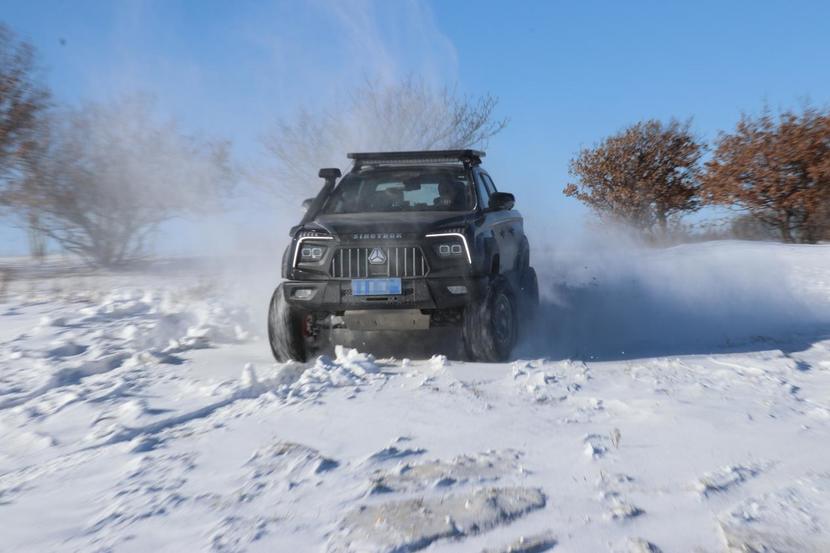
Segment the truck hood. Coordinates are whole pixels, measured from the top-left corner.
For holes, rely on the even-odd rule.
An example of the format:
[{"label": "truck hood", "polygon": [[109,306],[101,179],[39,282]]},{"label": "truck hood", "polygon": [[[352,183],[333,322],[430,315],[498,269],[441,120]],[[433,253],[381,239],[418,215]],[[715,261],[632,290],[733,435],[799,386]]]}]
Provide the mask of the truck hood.
[{"label": "truck hood", "polygon": [[441,227],[462,226],[470,220],[472,214],[465,212],[432,212],[399,212],[348,214],[321,214],[311,223],[304,226],[308,229],[316,227],[324,229],[336,236],[348,239],[352,234],[378,233],[422,234]]}]

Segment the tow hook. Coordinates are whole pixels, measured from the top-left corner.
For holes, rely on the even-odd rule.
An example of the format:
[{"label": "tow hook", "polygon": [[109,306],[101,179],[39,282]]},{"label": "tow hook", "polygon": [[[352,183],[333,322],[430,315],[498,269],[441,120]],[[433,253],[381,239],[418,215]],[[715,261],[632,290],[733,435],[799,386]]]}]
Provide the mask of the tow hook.
[{"label": "tow hook", "polygon": [[314,336],[313,321],[313,316],[309,314],[304,319],[302,327],[302,333],[305,338],[311,338]]}]

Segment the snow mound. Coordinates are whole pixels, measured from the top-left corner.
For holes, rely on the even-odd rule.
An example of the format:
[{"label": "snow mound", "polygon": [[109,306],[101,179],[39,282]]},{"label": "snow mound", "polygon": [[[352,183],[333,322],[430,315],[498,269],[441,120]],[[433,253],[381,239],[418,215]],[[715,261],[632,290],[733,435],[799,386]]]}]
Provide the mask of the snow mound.
[{"label": "snow mound", "polygon": [[758,475],[761,471],[760,465],[729,465],[717,471],[704,474],[696,483],[696,489],[702,496],[706,497],[714,493],[724,492]]},{"label": "snow mound", "polygon": [[608,512],[608,518],[615,520],[625,520],[634,518],[643,515],[644,511],[639,507],[617,497],[614,497],[610,503],[610,508]]},{"label": "snow mound", "polygon": [[415,551],[426,547],[438,540],[446,538],[460,538],[481,533],[545,506],[546,498],[540,489],[515,487],[481,489],[470,493],[446,496],[441,498],[413,499],[360,507],[347,514],[339,525],[339,533],[331,539],[329,553],[359,552],[364,553],[386,553]]},{"label": "snow mound", "polygon": [[595,460],[604,457],[609,450],[612,442],[612,438],[597,434],[588,434],[583,439],[584,448],[583,450],[585,455],[590,458]]},{"label": "snow mound", "polygon": [[226,516],[214,529],[210,537],[210,550],[217,553],[234,553],[245,550],[247,545],[262,540],[278,522],[278,518],[265,516],[245,517],[235,516]]},{"label": "snow mound", "polygon": [[580,391],[590,379],[590,375],[584,363],[563,362],[553,366],[548,365],[541,369],[544,361],[536,361],[532,362],[514,362],[512,366],[512,379],[521,394],[538,403],[543,403],[564,401],[574,394]]},{"label": "snow mound", "polygon": [[432,487],[440,488],[473,482],[495,481],[508,472],[521,470],[518,462],[522,454],[512,450],[491,451],[475,455],[462,455],[450,461],[435,460],[418,464],[405,463],[392,472],[377,471],[373,477],[370,493],[407,492],[417,491]]},{"label": "snow mound", "polygon": [[0,407],[11,407],[46,396],[55,390],[77,385],[89,377],[124,369],[131,370],[143,365],[160,363],[179,364],[184,361],[176,355],[195,349],[201,349],[220,344],[244,342],[250,338],[247,315],[244,309],[226,306],[222,301],[214,297],[195,299],[170,290],[117,289],[100,297],[90,296],[79,306],[80,301],[54,302],[48,315],[43,315],[26,340],[14,340],[0,344],[0,359],[15,359],[15,363],[0,363],[5,378],[0,387]]},{"label": "snow mound", "polygon": [[656,545],[642,538],[630,538],[628,541],[628,549],[629,553],[662,553],[662,550]]},{"label": "snow mound", "polygon": [[403,446],[399,447],[399,445],[410,441],[410,438],[402,436],[395,439],[392,444],[373,453],[367,460],[369,463],[380,463],[392,460],[397,460],[405,458],[424,454],[426,450],[422,448],[412,448]]},{"label": "snow mound", "polygon": [[184,293],[167,290],[116,289],[93,304],[79,310],[82,317],[74,319],[67,318],[65,324],[73,323],[84,325],[112,323],[119,328],[120,337],[128,344],[140,349],[162,349],[182,351],[198,345],[204,346],[210,343],[231,343],[247,340],[250,336],[248,315],[242,308],[228,306],[212,296],[195,300]]},{"label": "snow mound", "polygon": [[84,531],[85,536],[93,537],[104,550],[114,546],[120,540],[119,531],[141,521],[153,518],[164,518],[173,509],[189,499],[185,491],[189,473],[196,467],[193,455],[164,453],[159,455],[148,454],[138,457],[125,466],[125,470],[121,478],[109,492],[109,495],[89,521]]},{"label": "snow mound", "polygon": [[488,548],[483,550],[482,553],[541,553],[553,549],[558,542],[552,533],[543,533],[541,534],[521,537],[509,545],[496,549],[492,549]]},{"label": "snow mound", "polygon": [[386,379],[384,375],[380,372],[381,368],[372,355],[358,352],[357,350],[336,346],[335,351],[335,359],[325,356],[320,356],[312,367],[304,369],[299,369],[293,364],[288,365],[286,371],[297,375],[296,381],[282,389],[289,400],[298,401],[316,398],[325,391],[332,388],[351,387],[356,387],[367,382]]},{"label": "snow mound", "polygon": [[817,553],[830,551],[830,506],[826,500],[830,495],[830,476],[825,475],[817,478],[808,478],[797,481],[791,486],[754,498],[749,498],[719,517],[720,527],[729,552]]},{"label": "snow mound", "polygon": [[338,467],[339,463],[332,459],[322,456],[317,450],[301,444],[286,442],[278,442],[256,451],[245,465],[250,472],[237,496],[240,502],[248,502],[270,490],[275,490],[282,493],[308,482],[318,482],[320,475]]}]

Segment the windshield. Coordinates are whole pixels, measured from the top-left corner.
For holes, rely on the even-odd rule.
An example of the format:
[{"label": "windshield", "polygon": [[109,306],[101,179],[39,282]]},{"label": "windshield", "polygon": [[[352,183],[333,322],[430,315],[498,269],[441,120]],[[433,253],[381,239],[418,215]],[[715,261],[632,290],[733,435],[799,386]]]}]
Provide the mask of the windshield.
[{"label": "windshield", "polygon": [[405,168],[374,170],[363,173],[352,173],[346,176],[334,190],[323,208],[323,212],[334,214],[384,212],[439,211],[471,211],[475,204],[473,193],[466,170],[461,167],[436,167],[434,168]]}]

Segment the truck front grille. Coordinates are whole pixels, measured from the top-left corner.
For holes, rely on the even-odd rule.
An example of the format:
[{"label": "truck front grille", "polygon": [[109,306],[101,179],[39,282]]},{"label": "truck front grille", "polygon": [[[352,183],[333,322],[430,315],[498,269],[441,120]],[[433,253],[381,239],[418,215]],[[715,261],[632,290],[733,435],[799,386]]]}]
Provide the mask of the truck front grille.
[{"label": "truck front grille", "polygon": [[[335,251],[330,266],[330,276],[334,278],[350,279],[357,278],[391,277],[410,278],[425,277],[429,272],[429,266],[421,248],[417,246],[372,246],[368,247],[351,247],[341,248]],[[370,263],[369,259],[376,248],[385,254],[385,263]]]}]

